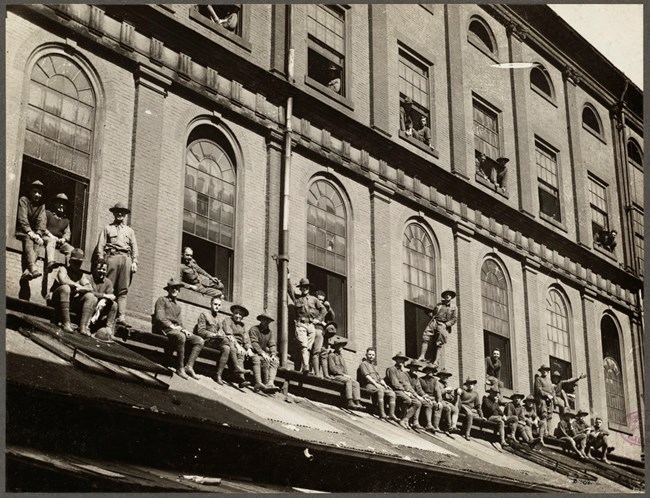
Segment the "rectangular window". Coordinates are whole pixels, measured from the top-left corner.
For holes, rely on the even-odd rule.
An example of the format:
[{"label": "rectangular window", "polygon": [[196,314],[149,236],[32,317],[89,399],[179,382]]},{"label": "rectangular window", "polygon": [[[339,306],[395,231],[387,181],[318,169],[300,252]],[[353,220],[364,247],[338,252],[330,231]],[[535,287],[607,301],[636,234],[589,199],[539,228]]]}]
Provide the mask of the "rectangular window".
[{"label": "rectangular window", "polygon": [[427,313],[431,308],[418,305],[410,301],[404,301],[404,308],[405,336],[405,355],[411,358],[417,358],[421,348],[423,331],[431,319]]},{"label": "rectangular window", "polygon": [[339,6],[308,4],[307,28],[308,32],[308,77],[312,79],[336,93],[345,96],[346,79],[345,68],[346,45],[345,34],[345,10]]},{"label": "rectangular window", "polygon": [[473,103],[474,139],[475,149],[478,154],[482,154],[494,160],[500,157],[498,117],[497,113],[475,99]]},{"label": "rectangular window", "polygon": [[199,14],[215,25],[241,37],[242,35],[242,6],[239,4],[207,4],[205,5],[197,5],[196,8]]},{"label": "rectangular window", "polygon": [[403,50],[399,50],[399,86],[400,106],[405,109],[404,104],[407,98],[411,100],[411,108],[409,114],[405,116],[405,121],[411,120],[415,130],[420,130],[422,127],[421,119],[425,118],[427,127],[431,127],[430,116],[430,108],[429,75],[428,66],[409,54]]},{"label": "rectangular window", "polygon": [[643,212],[638,207],[634,206],[632,213],[632,218],[634,234],[635,257],[637,270],[643,275],[644,271],[644,225]]},{"label": "rectangular window", "polygon": [[535,155],[538,173],[538,191],[539,197],[540,213],[557,221],[561,221],[557,159],[556,152],[551,149],[540,142],[536,140],[535,149]]},{"label": "rectangular window", "polygon": [[321,290],[325,293],[326,298],[336,315],[337,333],[344,337],[348,337],[346,328],[347,320],[347,280],[344,276],[328,271],[323,268],[311,264],[307,264],[307,277],[311,284],[310,294],[314,295],[316,291]]},{"label": "rectangular window", "polygon": [[504,336],[492,333],[487,330],[484,330],[484,357],[490,356],[494,349],[498,349],[501,355],[500,358],[501,363],[500,380],[506,388],[511,389],[513,385],[512,378],[510,343],[509,338]]},{"label": "rectangular window", "polygon": [[597,239],[600,232],[604,230],[609,230],[607,199],[607,185],[591,175],[589,175],[589,183],[592,230],[593,239]]},{"label": "rectangular window", "polygon": [[630,182],[630,190],[632,201],[636,204],[642,207],[644,206],[644,174],[641,166],[631,161],[630,162],[630,168],[629,166],[630,176],[629,180]]}]

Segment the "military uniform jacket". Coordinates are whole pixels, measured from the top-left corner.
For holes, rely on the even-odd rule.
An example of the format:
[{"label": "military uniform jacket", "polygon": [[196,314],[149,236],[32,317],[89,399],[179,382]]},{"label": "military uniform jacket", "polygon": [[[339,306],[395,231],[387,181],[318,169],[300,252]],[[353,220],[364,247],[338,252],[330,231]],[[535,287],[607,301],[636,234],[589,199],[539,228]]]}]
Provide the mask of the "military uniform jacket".
[{"label": "military uniform jacket", "polygon": [[222,321],[219,316],[215,316],[210,312],[202,312],[199,316],[195,330],[195,334],[205,339],[213,337],[225,337],[225,334],[222,329]]},{"label": "military uniform jacket", "polygon": [[411,386],[417,395],[421,396],[425,396],[425,392],[423,390],[420,382],[420,378],[416,375],[411,375],[409,372],[409,375]]},{"label": "military uniform jacket", "polygon": [[456,308],[450,305],[448,306],[441,302],[436,305],[433,311],[431,320],[427,326],[425,331],[429,332],[434,330],[436,323],[441,323],[445,324],[447,328],[449,328],[456,323],[457,319]]},{"label": "military uniform jacket", "polygon": [[116,252],[121,253],[128,254],[137,265],[138,258],[138,248],[134,231],[128,226],[123,223],[117,223],[113,222],[105,227],[100,233],[97,246],[97,253],[98,259],[103,259],[106,253]]},{"label": "military uniform jacket", "polygon": [[249,334],[246,330],[243,322],[234,322],[230,316],[223,321],[222,326],[224,331],[226,335],[231,335],[234,337],[238,344],[242,346],[247,350],[251,347],[251,343]]},{"label": "military uniform jacket", "polygon": [[31,231],[41,235],[45,233],[46,225],[47,221],[44,204],[34,204],[27,196],[21,196],[19,200],[17,220],[16,233],[19,234],[27,234]]},{"label": "military uniform jacket", "polygon": [[482,398],[482,406],[481,406],[484,417],[488,418],[492,416],[502,416],[503,412],[499,405],[497,400],[492,401],[487,395]]},{"label": "military uniform jacket", "polygon": [[62,238],[69,242],[71,234],[70,227],[69,228],[70,222],[68,218],[59,216],[54,212],[46,209],[46,230],[59,239]]},{"label": "military uniform jacket", "polygon": [[364,358],[361,362],[358,368],[357,372],[358,382],[364,386],[370,383],[366,377],[369,375],[375,382],[380,383],[380,376],[377,369],[376,365]]},{"label": "military uniform jacket", "polygon": [[537,400],[541,399],[547,394],[554,397],[555,388],[549,376],[545,377],[538,376],[535,378],[534,389],[534,395]]},{"label": "military uniform jacket", "polygon": [[96,297],[100,299],[106,294],[114,294],[114,289],[112,281],[108,277],[104,277],[103,282],[96,282],[93,276],[91,274],[88,278],[91,284],[93,289],[93,293]]},{"label": "military uniform jacket", "polygon": [[410,392],[414,394],[416,393],[411,385],[409,374],[404,371],[399,369],[395,366],[391,366],[386,371],[386,383],[395,391],[403,391]]},{"label": "military uniform jacket", "polygon": [[273,355],[277,355],[276,341],[273,333],[268,327],[265,331],[258,325],[257,325],[250,328],[248,332],[253,350],[259,355],[265,353]]},{"label": "military uniform jacket", "polygon": [[483,417],[482,407],[480,402],[478,393],[475,391],[467,391],[464,389],[462,389],[460,395],[460,403],[470,409],[475,409],[479,415],[479,416]]},{"label": "military uniform jacket", "polygon": [[200,283],[199,279],[199,275],[202,275],[210,279],[214,278],[199,266],[193,258],[188,264],[181,263],[180,274],[181,281],[191,285],[195,285]]},{"label": "military uniform jacket", "polygon": [[339,375],[347,375],[347,370],[344,358],[340,352],[333,351],[329,354],[328,359],[329,373],[334,376]]},{"label": "military uniform jacket", "polygon": [[172,325],[178,325],[183,327],[181,315],[181,308],[177,301],[167,296],[162,296],[156,301],[154,309],[154,325],[160,326],[164,329],[168,329],[172,327]]},{"label": "military uniform jacket", "polygon": [[309,295],[305,296],[300,296],[295,298],[295,307],[298,318],[306,318],[310,320],[316,320],[323,321],[327,312],[326,308],[323,305],[315,296]]}]

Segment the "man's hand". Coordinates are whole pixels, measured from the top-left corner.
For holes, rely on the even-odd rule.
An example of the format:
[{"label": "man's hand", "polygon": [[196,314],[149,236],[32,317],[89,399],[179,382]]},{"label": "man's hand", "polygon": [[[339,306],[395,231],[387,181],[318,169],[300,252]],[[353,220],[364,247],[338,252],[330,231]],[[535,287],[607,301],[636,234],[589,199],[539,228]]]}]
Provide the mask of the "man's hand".
[{"label": "man's hand", "polygon": [[587,375],[583,373],[583,375],[582,373],[579,377],[579,379],[583,379],[587,378]]},{"label": "man's hand", "polygon": [[194,291],[198,291],[199,289],[198,285],[193,285],[189,284],[191,285],[187,285],[187,289],[188,287],[189,289]]},{"label": "man's hand", "polygon": [[40,246],[43,245],[43,240],[41,236],[35,232],[30,232],[29,236],[32,241],[36,244]]},{"label": "man's hand", "polygon": [[181,333],[182,331],[186,336],[188,338],[193,334],[189,331],[185,329],[181,329]]},{"label": "man's hand", "polygon": [[131,269],[131,273],[136,273],[138,269],[138,266],[136,262],[132,262]]},{"label": "man's hand", "polygon": [[116,296],[114,294],[110,293],[108,294],[104,294],[103,297],[104,298],[112,301],[116,299]]}]

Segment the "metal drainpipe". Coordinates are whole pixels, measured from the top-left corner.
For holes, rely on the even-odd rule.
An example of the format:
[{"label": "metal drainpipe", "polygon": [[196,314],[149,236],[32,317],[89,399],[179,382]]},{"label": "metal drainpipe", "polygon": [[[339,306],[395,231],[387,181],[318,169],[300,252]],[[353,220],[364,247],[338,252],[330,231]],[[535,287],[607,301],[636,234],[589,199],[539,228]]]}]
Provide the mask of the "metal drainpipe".
[{"label": "metal drainpipe", "polygon": [[[290,190],[292,144],[293,88],[290,87],[286,105],[283,158],[282,163],[282,186],[280,243],[278,259],[279,283],[279,300],[280,305],[279,316],[279,333],[278,340],[280,352],[280,367],[286,367],[288,358],[288,269]],[[293,31],[292,18],[292,6],[287,4],[286,9],[287,41],[287,79],[291,86],[294,82],[294,50],[292,46]]]}]

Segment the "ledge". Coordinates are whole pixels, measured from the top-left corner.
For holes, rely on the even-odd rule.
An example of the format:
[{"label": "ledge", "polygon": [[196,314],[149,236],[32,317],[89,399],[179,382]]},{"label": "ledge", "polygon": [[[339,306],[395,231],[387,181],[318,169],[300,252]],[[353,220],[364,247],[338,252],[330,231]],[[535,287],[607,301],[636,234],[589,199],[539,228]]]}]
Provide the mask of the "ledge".
[{"label": "ledge", "polygon": [[540,219],[545,222],[550,224],[554,226],[553,227],[558,229],[568,234],[568,230],[565,225],[561,222],[547,215],[540,211],[539,214]]},{"label": "ledge", "polygon": [[423,142],[417,139],[407,135],[401,130],[399,130],[399,137],[404,140],[415,146],[419,149],[426,153],[431,155],[437,159],[439,158],[439,152],[434,148],[429,146]]},{"label": "ledge", "polygon": [[354,105],[352,101],[331,90],[326,86],[318,82],[307,75],[305,75],[304,81],[307,86],[312,88],[316,90],[323,95],[329,98],[353,111],[354,111]]},{"label": "ledge", "polygon": [[490,189],[491,191],[496,193],[509,200],[509,196],[506,190],[497,188],[493,183],[478,173],[476,173],[475,176],[476,181],[482,185]]}]

